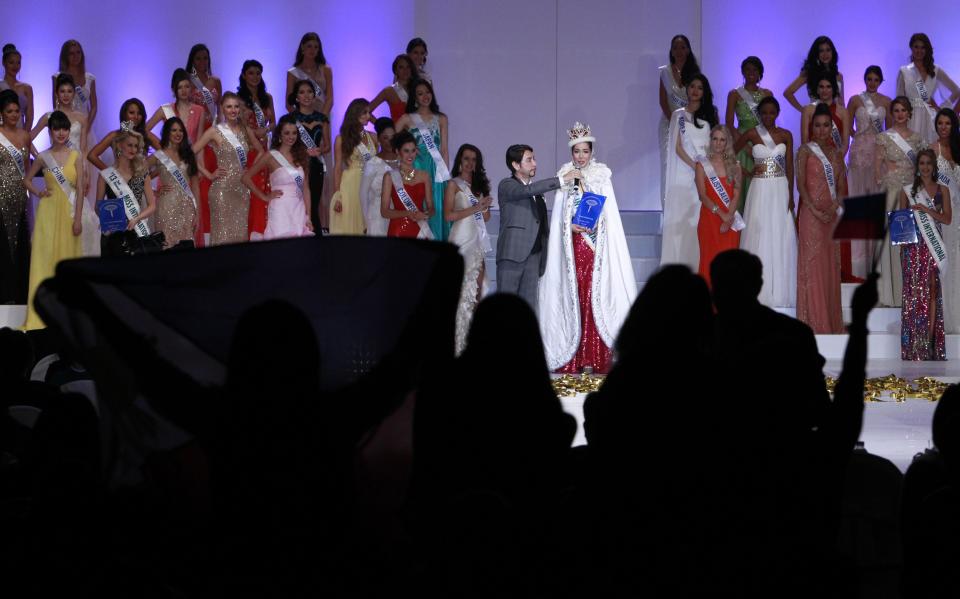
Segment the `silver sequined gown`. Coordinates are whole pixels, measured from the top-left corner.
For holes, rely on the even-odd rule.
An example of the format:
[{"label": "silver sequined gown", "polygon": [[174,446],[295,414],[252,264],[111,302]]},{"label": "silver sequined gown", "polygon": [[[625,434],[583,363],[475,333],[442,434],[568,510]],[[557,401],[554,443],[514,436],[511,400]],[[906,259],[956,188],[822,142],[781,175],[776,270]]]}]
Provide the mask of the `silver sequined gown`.
[{"label": "silver sequined gown", "polygon": [[[6,303],[25,304],[27,297],[27,289],[29,273],[30,249],[26,212],[27,196],[23,181],[13,157],[4,149],[0,147],[0,304]],[[26,149],[21,149],[22,156],[27,156]]]},{"label": "silver sequined gown", "polygon": [[[224,176],[212,182],[209,192],[209,199],[211,226],[211,245],[245,242],[249,240],[248,224],[249,214],[250,191],[243,184],[241,180],[246,165],[240,165],[236,150],[219,131],[220,140],[214,150],[218,167],[225,171]],[[244,149],[249,153],[249,144],[245,133],[241,132],[237,137]]]}]

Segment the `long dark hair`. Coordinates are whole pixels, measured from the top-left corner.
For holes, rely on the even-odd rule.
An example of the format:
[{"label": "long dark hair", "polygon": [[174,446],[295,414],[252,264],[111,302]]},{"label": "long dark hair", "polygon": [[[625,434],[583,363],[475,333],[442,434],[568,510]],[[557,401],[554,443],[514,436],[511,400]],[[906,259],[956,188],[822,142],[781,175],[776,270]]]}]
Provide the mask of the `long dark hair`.
[{"label": "long dark hair", "polygon": [[6,90],[0,91],[0,114],[10,104],[17,104],[19,108],[19,98],[16,92],[12,90],[8,89]]},{"label": "long dark hair", "polygon": [[807,78],[806,86],[809,94],[812,98],[819,99],[819,91],[818,89],[820,81],[827,81],[832,88],[834,101],[839,95],[839,85],[835,73],[821,70],[814,73],[815,76]]},{"label": "long dark hair", "polygon": [[301,47],[307,42],[312,40],[317,42],[319,48],[316,60],[317,65],[327,65],[322,47],[322,43],[318,34],[314,32],[307,32],[302,37],[298,46],[293,67],[301,64],[304,58],[304,54]]},{"label": "long dark hair", "polygon": [[270,105],[270,98],[266,90],[265,80],[262,76],[263,68],[262,64],[258,61],[254,59],[249,59],[244,62],[238,79],[239,83],[237,90],[237,94],[244,102],[248,108],[253,109],[254,99],[244,79],[244,73],[250,68],[258,68],[261,72],[261,80],[256,90],[256,102],[263,108],[268,108]]},{"label": "long dark hair", "polygon": [[955,163],[960,157],[960,119],[956,113],[951,108],[944,108],[939,110],[934,121],[935,125],[941,116],[946,116],[951,121],[951,129],[949,137],[949,144],[952,157]]},{"label": "long dark hair", "polygon": [[483,197],[489,195],[490,191],[490,183],[483,164],[483,157],[481,151],[474,145],[465,143],[461,145],[456,154],[451,173],[451,177],[458,177],[461,173],[461,165],[463,153],[468,150],[475,153],[477,160],[471,184],[471,191],[478,197]]},{"label": "long dark hair", "polygon": [[208,74],[213,74],[212,63],[212,58],[208,47],[202,43],[198,43],[191,47],[185,68],[188,73],[192,72],[193,68],[193,64],[196,54],[202,51],[206,51],[208,55]]},{"label": "long dark hair", "polygon": [[369,101],[363,98],[356,98],[350,102],[346,111],[341,125],[340,132],[342,142],[341,149],[341,156],[345,165],[349,165],[351,160],[353,151],[362,142],[364,129],[359,123],[359,118],[369,107]]},{"label": "long dark hair", "polygon": [[392,63],[391,70],[396,78],[398,64],[405,61],[410,69],[410,75],[411,81],[417,78],[418,69],[411,58],[406,54],[401,54],[396,57]]},{"label": "long dark hair", "polygon": [[176,148],[177,153],[181,161],[186,163],[188,168],[188,176],[195,176],[198,172],[198,168],[195,155],[192,150],[185,125],[180,118],[175,116],[166,120],[163,126],[161,136],[161,148],[166,148],[170,143],[170,134],[174,125],[179,125],[184,133],[181,142]]},{"label": "long dark hair", "polygon": [[75,89],[76,85],[75,81],[72,75],[66,72],[62,72],[57,75],[55,82],[55,93],[57,96],[57,101],[59,104],[59,91],[62,85],[69,85],[71,89]]},{"label": "long dark hair", "polygon": [[[297,128],[297,121],[294,114],[290,113],[282,116],[279,120],[273,134],[270,149],[279,149],[282,144],[281,134],[283,125],[292,125]],[[291,152],[294,158],[294,163],[302,168],[306,168],[310,158],[305,145],[298,134],[295,144],[291,148]]]},{"label": "long dark hair", "polygon": [[[806,58],[801,68],[801,73],[806,74],[808,81],[814,73],[818,73],[825,71],[835,74],[838,72],[838,54],[835,46],[831,39],[827,36],[819,36],[814,41],[809,50]],[[831,62],[824,65],[819,60],[819,46],[826,42],[831,47],[832,58]]]},{"label": "long dark hair", "polygon": [[718,111],[714,103],[713,93],[708,80],[702,73],[697,73],[691,78],[690,83],[699,80],[703,86],[703,95],[699,107],[694,114],[693,124],[697,129],[702,128],[702,125],[698,124],[698,120],[706,121],[711,129],[719,123]]},{"label": "long dark hair", "polygon": [[443,114],[439,109],[433,86],[429,81],[413,77],[408,85],[408,98],[406,108],[406,113],[416,113],[418,108],[416,96],[416,88],[422,85],[427,87],[431,94],[431,101],[429,107],[430,112],[437,115]]},{"label": "long dark hair", "polygon": [[[922,41],[926,47],[926,50],[923,61],[923,66],[929,77],[936,77],[936,69],[934,61],[933,52],[934,52],[932,44],[928,36],[924,33],[915,33],[910,38],[909,44],[908,46],[912,48],[912,46],[915,41]],[[912,62],[912,54],[910,59]]]},{"label": "long dark hair", "polygon": [[914,179],[911,196],[912,195],[915,199],[922,184],[921,176],[919,170],[920,157],[926,156],[931,160],[933,165],[932,178],[933,182],[938,182],[938,172],[937,157],[934,151],[929,148],[924,148],[917,152]]},{"label": "long dark hair", "polygon": [[675,60],[672,54],[672,44],[678,39],[682,40],[687,46],[689,50],[688,57],[680,73],[681,83],[684,86],[688,85],[694,75],[700,73],[700,68],[697,61],[688,38],[682,34],[678,34],[671,38],[670,47],[668,51],[669,64],[675,64]]},{"label": "long dark hair", "polygon": [[138,107],[142,116],[140,123],[133,127],[133,131],[134,131],[141,135],[145,142],[148,139],[145,127],[146,119],[146,110],[142,101],[138,98],[134,97],[124,101],[120,109],[119,116],[119,122],[122,124],[125,118],[125,114],[130,105],[134,105]]},{"label": "long dark hair", "polygon": [[313,85],[310,81],[303,79],[294,82],[293,86],[291,87],[291,91],[287,98],[288,105],[293,106],[293,112],[299,112],[299,105],[297,98],[300,88],[304,86],[309,86],[311,91],[315,91]]}]

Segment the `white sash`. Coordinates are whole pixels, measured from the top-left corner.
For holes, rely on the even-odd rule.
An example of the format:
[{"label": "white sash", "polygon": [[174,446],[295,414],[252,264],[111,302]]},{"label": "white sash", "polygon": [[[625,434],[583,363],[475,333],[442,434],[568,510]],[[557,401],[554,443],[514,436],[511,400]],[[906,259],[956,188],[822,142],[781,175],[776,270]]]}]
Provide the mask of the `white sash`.
[{"label": "white sash", "polygon": [[[492,247],[483,217],[482,211],[473,213],[472,218],[477,229],[480,246],[484,252],[492,252]],[[462,178],[458,177],[453,180],[460,190],[468,199],[471,206],[478,206],[479,202],[470,188]]]},{"label": "white sash", "polygon": [[935,117],[936,111],[933,107],[929,105],[930,96],[922,77],[917,69],[912,64],[902,68],[908,69],[915,74],[915,78],[914,85],[920,98],[931,117]]},{"label": "white sash", "polygon": [[162,104],[161,108],[163,112],[165,120],[173,118],[177,116],[177,113],[174,104]]},{"label": "white sash", "polygon": [[837,200],[837,191],[836,180],[834,170],[832,165],[822,150],[816,142],[810,142],[805,145],[819,160],[823,167],[831,197],[834,202]]},{"label": "white sash", "polygon": [[[373,158],[373,154],[368,147],[364,141],[361,141],[356,148],[359,153],[360,153],[363,160],[363,164],[364,166]],[[366,134],[364,138],[368,138]]]},{"label": "white sash", "polygon": [[[419,211],[409,194],[404,188],[399,169],[388,171],[398,196],[406,210],[412,212]],[[417,238],[424,239],[433,240],[434,237],[426,220],[414,221],[420,226],[420,232]]]},{"label": "white sash", "polygon": [[[83,85],[75,85],[75,94],[79,99],[83,106],[87,106],[89,101],[89,97]],[[86,76],[84,82],[86,84]]]},{"label": "white sash", "polygon": [[[298,120],[297,126],[301,140],[308,149],[312,149],[317,148],[317,146],[306,127]],[[316,157],[320,163],[323,173],[327,173],[327,167],[324,159],[322,155]]]},{"label": "white sash", "polygon": [[223,123],[217,126],[217,127],[228,143],[234,148],[240,164],[241,169],[245,169],[247,161],[247,154],[238,138],[229,127],[229,126]]},{"label": "white sash", "polygon": [[258,128],[264,128],[266,125],[266,118],[264,112],[260,106],[257,102],[253,102],[253,106],[252,108],[254,113]]},{"label": "white sash", "polygon": [[58,165],[50,150],[48,150],[40,153],[39,157],[43,160],[46,167],[52,174],[66,196],[70,205],[71,209],[75,209],[76,192],[73,186],[64,175],[62,167]]},{"label": "white sash", "polygon": [[23,154],[6,138],[4,134],[0,130],[0,144],[10,155],[14,161],[21,177],[25,177],[25,166]]},{"label": "white sash", "polygon": [[392,86],[401,101],[406,102],[408,101],[408,94],[406,89],[397,82],[393,82]]},{"label": "white sash", "polygon": [[287,70],[297,78],[296,79],[309,81],[313,87],[316,99],[322,102],[325,100],[325,93],[318,83],[304,71],[298,67],[293,67]]},{"label": "white sash", "polygon": [[190,183],[177,165],[165,152],[161,150],[154,153],[158,160],[178,183],[183,191],[192,201],[195,209],[197,207],[197,201],[191,189]]},{"label": "white sash", "polygon": [[302,197],[303,193],[304,180],[300,171],[295,168],[278,150],[275,149],[270,151],[272,156],[295,182]]},{"label": "white sash", "polygon": [[[946,247],[932,217],[924,211],[914,210],[913,212],[919,231],[936,263],[938,268],[942,273],[944,264],[947,260]],[[917,197],[912,196],[912,184],[903,188],[911,205],[915,205],[922,200],[928,208],[935,210],[935,203],[923,187],[918,190]]]},{"label": "white sash", "polygon": [[217,115],[217,110],[213,95],[198,77],[195,69],[191,71],[189,76],[192,83],[198,90],[203,98],[205,104],[212,118],[215,120]]},{"label": "white sash", "polygon": [[[122,201],[128,221],[132,221],[138,217],[140,213],[140,208],[132,190],[129,186],[127,182],[114,167],[109,167],[99,172],[110,187],[116,197]],[[149,229],[144,221],[140,220],[135,226],[136,236],[143,237],[149,235]]]},{"label": "white sash", "polygon": [[[951,188],[953,183],[952,178],[947,169],[940,168],[938,167],[938,181],[946,187]],[[946,159],[943,160],[946,162]],[[937,157],[940,158],[940,156]]]},{"label": "white sash", "polygon": [[[731,200],[718,175],[713,165],[707,157],[701,157],[698,161],[701,165],[705,173],[710,184],[727,209],[730,210]],[[745,222],[739,212],[735,208],[734,219],[730,229],[734,231],[739,231],[745,229]]]},{"label": "white sash", "polygon": [[759,123],[760,117],[758,107],[758,103],[750,93],[742,86],[735,89],[741,98],[747,105]]},{"label": "white sash", "polygon": [[786,161],[785,156],[782,156],[776,152],[777,145],[769,132],[762,124],[758,124],[755,129],[765,146],[773,152],[773,158],[780,167],[786,176]]},{"label": "white sash", "polygon": [[842,150],[842,135],[833,118],[832,112],[831,114],[830,120],[831,126],[831,136],[835,145],[838,150]]},{"label": "white sash", "polygon": [[671,65],[666,65],[660,68],[660,74],[661,82],[667,94],[669,94],[673,101],[673,104],[679,108],[683,108],[687,106],[688,102],[687,98],[679,95],[676,90],[678,89],[672,76]]},{"label": "white sash", "polygon": [[440,154],[440,152],[433,139],[431,131],[419,114],[415,113],[410,113],[411,118],[418,130],[421,138],[432,158],[435,164],[435,171],[434,182],[438,183],[447,181],[451,178],[449,170]]},{"label": "white sash", "polygon": [[877,133],[882,133],[882,121],[879,117],[879,113],[875,105],[875,104],[869,96],[867,92],[862,92],[860,95],[864,106],[872,125]]},{"label": "white sash", "polygon": [[892,130],[887,132],[887,133],[891,139],[909,160],[914,163],[916,162],[916,153],[900,133],[895,130]]}]

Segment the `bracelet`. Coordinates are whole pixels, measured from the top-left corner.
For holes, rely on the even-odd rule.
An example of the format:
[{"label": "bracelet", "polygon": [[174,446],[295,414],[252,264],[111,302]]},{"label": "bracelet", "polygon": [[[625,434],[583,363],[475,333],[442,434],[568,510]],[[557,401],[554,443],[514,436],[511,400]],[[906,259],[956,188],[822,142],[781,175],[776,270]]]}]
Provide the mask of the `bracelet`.
[{"label": "bracelet", "polygon": [[711,206],[711,211],[713,214],[717,214],[719,212],[719,208],[717,204],[713,204],[712,208]]}]

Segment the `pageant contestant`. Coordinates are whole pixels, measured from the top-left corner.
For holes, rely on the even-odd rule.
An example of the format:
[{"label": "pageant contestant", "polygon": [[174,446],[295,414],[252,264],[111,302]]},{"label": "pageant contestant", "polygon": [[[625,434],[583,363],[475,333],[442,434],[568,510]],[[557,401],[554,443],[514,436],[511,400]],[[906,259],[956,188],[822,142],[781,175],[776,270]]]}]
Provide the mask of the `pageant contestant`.
[{"label": "pageant contestant", "polygon": [[532,147],[525,144],[514,144],[507,149],[505,161],[512,175],[500,181],[498,188],[498,202],[500,210],[500,224],[496,255],[498,292],[515,294],[526,300],[536,313],[538,306],[538,294],[539,280],[546,270],[549,226],[546,206],[543,194],[559,189],[563,184],[571,184],[576,179],[584,180],[583,174],[575,166],[561,177],[553,177],[534,182],[537,165]]},{"label": "pageant contestant", "polygon": [[[244,62],[240,73],[237,93],[243,102],[241,117],[262,148],[269,148],[268,136],[276,124],[272,97],[267,91],[262,75],[263,67],[259,61],[250,59]],[[267,225],[267,204],[251,196],[251,201],[248,227],[251,240],[262,239]],[[253,181],[264,193],[268,193],[268,169],[254,170]],[[251,153],[251,163],[259,160],[259,155]]]},{"label": "pageant contestant", "polygon": [[220,103],[225,122],[207,130],[193,147],[194,153],[199,157],[208,145],[212,147],[216,158],[216,168],[212,173],[203,166],[198,165],[201,175],[211,181],[209,195],[211,230],[210,243],[215,245],[248,241],[249,191],[242,183],[241,178],[248,165],[248,158],[251,150],[259,153],[263,151],[256,139],[248,130],[241,117],[242,100],[235,93],[227,92]]},{"label": "pageant contestant", "polygon": [[795,93],[805,85],[811,102],[818,98],[816,83],[823,75],[832,76],[837,82],[836,100],[843,106],[843,75],[838,69],[838,55],[835,45],[828,36],[819,36],[813,43],[803,64],[799,75],[784,91],[784,97],[793,107],[802,112],[805,106],[796,99]]},{"label": "pageant contestant", "polygon": [[59,92],[58,77],[63,74],[70,75],[75,83],[75,95],[73,101],[73,109],[83,113],[86,119],[88,133],[92,135],[92,130],[98,111],[98,102],[95,78],[93,74],[86,71],[85,55],[81,44],[76,40],[66,40],[62,46],[59,57],[59,71],[52,76],[54,105],[56,106]]},{"label": "pageant contestant", "polygon": [[412,60],[405,54],[396,56],[391,67],[394,75],[394,82],[380,91],[371,102],[370,109],[372,114],[381,103],[387,102],[390,111],[391,119],[395,122],[405,114],[408,97],[407,87],[413,79],[416,68]]},{"label": "pageant contestant", "polygon": [[183,121],[174,115],[165,121],[161,137],[161,149],[153,154],[148,160],[148,165],[158,178],[159,184],[156,191],[157,207],[156,229],[164,233],[167,246],[171,248],[182,242],[187,241],[198,244],[201,238],[199,215],[199,172],[195,155],[192,150]]},{"label": "pageant contestant", "polygon": [[910,119],[910,129],[917,132],[924,143],[928,144],[938,139],[934,126],[934,119],[939,107],[935,99],[935,95],[938,89],[949,91],[949,96],[944,99],[951,105],[960,99],[960,88],[941,67],[935,64],[933,47],[927,35],[923,33],[915,33],[910,39],[911,63],[900,67],[898,74],[896,92],[898,96],[906,96],[913,107]]},{"label": "pageant contestant", "polygon": [[329,214],[322,208],[322,199],[327,166],[324,157],[331,149],[330,122],[325,115],[315,109],[315,98],[314,87],[307,79],[295,82],[287,102],[296,108],[290,113],[296,121],[301,138],[307,149],[310,159],[309,178],[311,209],[311,220],[314,232],[318,234],[325,229]]},{"label": "pageant contestant", "polygon": [[344,117],[340,132],[335,141],[334,195],[331,202],[330,231],[331,235],[364,235],[366,228],[360,191],[363,171],[367,163],[373,158],[376,147],[374,136],[364,129],[370,120],[369,104],[366,99],[358,98],[350,102]]},{"label": "pageant contestant", "polygon": [[406,54],[413,62],[415,66],[415,79],[419,79],[427,81],[432,84],[432,76],[426,71],[425,66],[427,60],[428,52],[426,43],[422,38],[416,37],[409,41],[406,48]]},{"label": "pageant contestant", "polygon": [[826,104],[831,118],[831,130],[830,141],[840,152],[843,157],[848,149],[850,131],[849,116],[845,107],[837,103],[838,93],[838,82],[831,76],[825,74],[810,80],[815,85],[817,101],[803,108],[801,120],[801,141],[804,145],[813,139],[812,132],[813,126],[812,122],[814,113],[819,105]]},{"label": "pageant contestant", "polygon": [[444,219],[452,223],[449,241],[457,246],[464,261],[464,272],[456,318],[455,354],[460,355],[464,349],[473,314],[480,299],[486,294],[488,285],[485,266],[485,257],[492,248],[485,224],[490,218],[489,208],[492,203],[490,183],[484,167],[482,154],[476,146],[464,143],[458,150],[453,165],[452,178],[447,185],[444,206]]},{"label": "pageant contestant", "polygon": [[[193,88],[191,101],[206,108],[206,115],[201,131],[201,135],[218,122],[218,108],[221,102],[221,95],[223,88],[220,78],[212,74],[212,61],[209,50],[203,43],[193,45],[189,51],[185,69],[190,76]],[[211,218],[209,202],[209,193],[212,182],[205,177],[200,177],[200,207],[201,227],[205,238],[203,243],[207,244],[211,231]],[[216,157],[212,148],[207,148],[200,161],[208,171],[216,170]],[[191,143],[196,143],[199,136]]]},{"label": "pageant contestant", "polygon": [[145,129],[151,132],[157,124],[172,118],[179,118],[185,124],[188,141],[192,144],[196,141],[205,129],[208,118],[207,108],[203,105],[193,102],[193,92],[194,88],[189,74],[183,68],[177,68],[173,73],[171,83],[171,89],[174,95],[174,102],[161,105],[154,113],[146,124]]},{"label": "pageant contestant", "polygon": [[[333,104],[333,79],[332,68],[327,64],[323,51],[321,41],[317,33],[309,32],[303,35],[297,50],[294,63],[287,73],[287,84],[286,95],[288,99],[293,92],[295,84],[299,81],[309,81],[314,90],[314,99],[313,110],[318,111],[328,118]],[[295,107],[294,103],[288,101],[287,109],[292,112]]]},{"label": "pageant contestant", "polygon": [[662,113],[659,126],[660,157],[661,161],[660,194],[662,199],[666,192],[666,165],[674,154],[673,147],[668,144],[670,121],[677,110],[686,106],[688,101],[686,87],[694,75],[700,72],[698,63],[690,48],[689,41],[685,35],[675,35],[671,41],[668,57],[669,63],[658,67],[659,81],[659,102]]},{"label": "pageant contestant", "polygon": [[[263,239],[273,239],[313,235],[310,219],[310,187],[306,183],[305,171],[309,170],[309,157],[306,146],[302,142],[296,120],[289,114],[281,118],[273,138],[271,150],[261,156],[243,176],[243,182],[257,201],[266,204],[268,211]],[[270,192],[265,192],[253,179],[251,173],[259,171],[266,168],[270,173]]]},{"label": "pageant contestant", "polygon": [[671,120],[669,132],[669,147],[675,151],[667,158],[666,181],[666,191],[663,198],[663,227],[661,257],[661,264],[683,263],[693,270],[699,268],[699,245],[697,237],[697,227],[700,205],[695,183],[695,165],[698,158],[706,153],[712,128],[718,124],[718,116],[709,82],[703,74],[695,74],[687,85],[688,105],[675,111]]},{"label": "pageant contestant", "polygon": [[[159,140],[152,134],[146,131],[144,119],[145,111],[143,103],[137,98],[129,98],[122,104],[119,115],[120,127],[109,133],[94,146],[87,154],[87,160],[99,170],[104,170],[107,166],[101,158],[102,154],[113,145],[114,139],[123,132],[131,131],[137,133],[152,146],[157,150],[160,146]],[[143,151],[146,158],[146,150],[144,146]]]},{"label": "pageant contestant", "polygon": [[394,135],[391,143],[398,155],[398,165],[383,176],[381,199],[381,217],[389,220],[387,237],[433,239],[428,220],[433,212],[432,201],[432,178],[424,171],[415,169],[414,165],[417,154],[417,142],[409,131],[401,131]]},{"label": "pageant contestant", "polygon": [[0,303],[25,304],[27,296],[30,256],[30,243],[27,219],[27,193],[25,185],[25,175],[29,165],[30,135],[18,125],[21,121],[19,99],[15,91],[5,90],[0,93],[0,162]]},{"label": "pageant contestant", "polygon": [[[938,112],[935,123],[938,139],[931,147],[937,156],[937,169],[939,183],[947,187],[951,201],[953,213],[960,214],[960,166],[957,162],[960,157],[960,122],[953,109],[945,108]],[[942,232],[947,251],[947,261],[940,273],[944,300],[944,324],[946,334],[960,333],[960,229],[955,224],[943,228]]]},{"label": "pageant contestant", "polygon": [[115,165],[101,171],[97,189],[98,211],[102,208],[101,199],[121,199],[122,210],[118,211],[116,223],[110,222],[117,227],[107,229],[105,218],[101,220],[101,248],[103,256],[116,255],[116,247],[112,236],[125,230],[134,230],[139,238],[149,235],[147,220],[156,210],[156,204],[151,183],[151,178],[144,156],[144,144],[142,136],[138,133],[125,131],[116,136],[112,143],[113,153],[117,157]]},{"label": "pageant contestant", "polygon": [[952,211],[949,188],[938,183],[936,155],[931,149],[923,149],[918,152],[917,165],[913,183],[903,187],[900,193],[899,209],[912,208],[920,239],[915,243],[900,246],[903,282],[901,328],[901,360],[946,360],[942,290],[940,283],[940,267],[945,265],[946,256],[940,229],[944,225],[952,225]]},{"label": "pageant contestant", "polygon": [[368,236],[386,236],[389,225],[389,221],[383,218],[380,213],[380,206],[384,174],[390,170],[398,167],[397,155],[392,146],[392,139],[395,133],[393,120],[385,117],[376,119],[374,126],[379,146],[379,153],[366,163],[361,181],[360,196],[363,203]]},{"label": "pageant contestant", "polygon": [[436,213],[431,216],[430,224],[435,240],[447,240],[450,224],[443,220],[442,205],[445,182],[450,179],[448,149],[448,123],[447,116],[439,110],[432,84],[424,79],[413,83],[406,109],[406,114],[396,122],[397,131],[410,130],[418,143],[418,155],[414,166],[429,173],[433,181],[432,196]]},{"label": "pageant contestant", "polygon": [[[41,198],[36,212],[31,251],[27,319],[24,327],[28,330],[42,328],[44,324],[34,309],[34,294],[42,281],[53,276],[57,264],[62,260],[79,257],[81,253],[80,235],[82,231],[81,213],[83,206],[77,191],[83,188],[83,177],[82,158],[77,150],[71,149],[68,145],[71,124],[64,113],[57,111],[50,115],[48,122],[52,144],[51,148],[41,153],[26,172],[23,185],[31,193]],[[33,178],[43,169],[45,189],[39,192],[33,185]]]},{"label": "pageant contestant", "polygon": [[[565,186],[556,195],[547,247],[547,267],[539,283],[539,305],[540,325],[549,369],[574,375],[589,367],[598,373],[608,373],[611,366],[613,344],[637,294],[634,273],[611,179],[611,169],[593,158],[595,139],[589,127],[578,122],[567,132],[573,160],[560,167],[557,178],[565,178],[570,172],[575,174],[574,184]],[[586,228],[572,222],[583,201],[596,202],[587,193],[598,194],[605,197],[594,227]]]},{"label": "pageant contestant", "polygon": [[800,196],[798,216],[797,318],[811,327],[816,334],[842,334],[844,330],[841,307],[840,248],[831,238],[841,203],[846,195],[846,173],[841,153],[834,144],[831,132],[833,125],[830,104],[818,104],[812,119],[812,140],[800,147],[797,157],[798,169],[797,185]]},{"label": "pageant contestant", "polygon": [[793,212],[794,207],[793,184],[794,179],[793,140],[791,132],[776,125],[776,119],[780,113],[780,103],[771,95],[760,102],[760,125],[741,136],[734,148],[738,150],[748,142],[753,144],[752,153],[755,165],[744,217],[746,226],[741,234],[740,247],[760,258],[763,265],[763,284],[758,300],[768,307],[789,307],[796,303],[797,235]]},{"label": "pageant contestant", "polygon": [[[875,176],[886,191],[886,210],[891,211],[896,209],[903,186],[910,184],[914,179],[916,153],[926,145],[918,133],[910,128],[911,114],[914,109],[909,99],[903,96],[898,96],[891,101],[892,126],[883,133],[877,136],[877,150],[875,160]],[[900,306],[902,287],[900,252],[885,242],[881,250],[879,265],[879,300],[881,305],[892,306]],[[917,110],[925,110],[922,106]]]},{"label": "pageant contestant", "polygon": [[717,254],[725,250],[738,248],[740,243],[740,231],[745,223],[737,210],[738,199],[743,193],[741,167],[733,151],[734,143],[729,129],[722,125],[716,125],[711,132],[709,148],[705,156],[696,164],[696,187],[701,204],[697,232],[700,253],[699,274],[710,284],[710,265]]},{"label": "pageant contestant", "polygon": [[[772,95],[772,91],[760,87],[759,83],[763,77],[764,68],[760,59],[755,56],[748,56],[741,64],[741,73],[743,77],[743,85],[728,92],[725,123],[735,142],[741,134],[754,127],[759,123],[758,105],[763,98]],[[742,192],[737,203],[742,214],[745,199],[749,190],[750,174],[753,170],[753,164],[751,151],[752,145],[748,143],[737,155],[737,160],[742,166],[744,174],[742,181]],[[727,151],[732,151],[732,143],[727,147]],[[736,118],[736,129],[734,125],[734,118]]]},{"label": "pageant contestant", "polygon": [[0,83],[0,91],[11,90],[17,94],[20,111],[20,119],[17,125],[22,129],[29,131],[33,125],[34,107],[32,85],[16,80],[21,68],[22,56],[14,44],[5,44],[2,50],[2,62],[4,70],[4,76]]}]

